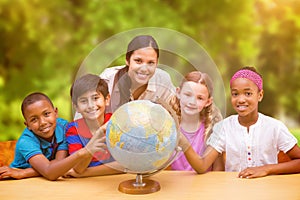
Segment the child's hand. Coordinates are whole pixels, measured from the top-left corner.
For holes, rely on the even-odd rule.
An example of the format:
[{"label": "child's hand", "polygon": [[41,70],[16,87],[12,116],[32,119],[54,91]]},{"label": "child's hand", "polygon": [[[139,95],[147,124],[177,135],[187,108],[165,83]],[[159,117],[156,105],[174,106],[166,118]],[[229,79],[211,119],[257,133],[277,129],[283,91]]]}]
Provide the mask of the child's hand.
[{"label": "child's hand", "polygon": [[106,139],[103,131],[100,127],[95,133],[88,143],[85,147],[90,154],[93,155],[94,155],[95,152],[102,151],[104,152],[105,151],[107,147],[105,143],[105,141]]},{"label": "child's hand", "polygon": [[180,132],[179,135],[178,145],[182,150],[184,152],[190,147],[190,143],[186,137]]},{"label": "child's hand", "polygon": [[268,170],[267,170],[268,168],[266,164],[265,166],[255,167],[250,167],[243,170],[239,173],[238,177],[241,178],[254,178],[263,177],[268,175]]},{"label": "child's hand", "polygon": [[73,168],[71,169],[66,173],[62,176],[65,178],[78,177],[80,177],[80,174],[76,173],[78,172],[75,172]]},{"label": "child's hand", "polygon": [[106,123],[102,125],[99,129],[101,129],[105,134],[107,127],[107,125],[109,121],[106,122]]},{"label": "child's hand", "polygon": [[2,166],[4,167],[0,167],[0,179],[5,179],[9,178],[22,179],[23,177],[22,169],[11,168],[7,166]]}]

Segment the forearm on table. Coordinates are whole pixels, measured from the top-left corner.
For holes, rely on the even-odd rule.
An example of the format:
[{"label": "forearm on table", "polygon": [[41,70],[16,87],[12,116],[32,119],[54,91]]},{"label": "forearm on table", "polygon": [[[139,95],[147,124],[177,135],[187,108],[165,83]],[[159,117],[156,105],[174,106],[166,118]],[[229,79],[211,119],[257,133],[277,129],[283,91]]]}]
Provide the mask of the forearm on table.
[{"label": "forearm on table", "polygon": [[88,167],[92,159],[92,155],[90,154],[86,154],[82,159],[82,161],[77,163],[73,168],[74,171],[79,174],[83,173]]},{"label": "forearm on table", "polygon": [[62,160],[58,160],[49,162],[44,156],[34,157],[30,159],[30,163],[34,169],[40,173],[42,175],[49,180],[55,180],[64,174],[69,170],[72,168],[86,156],[86,155],[90,153],[84,148],[71,155]]},{"label": "forearm on table", "polygon": [[81,175],[80,173],[80,177],[98,176],[105,175],[119,174],[124,173],[123,171],[116,169],[113,168],[106,165],[107,164],[103,164],[101,165],[87,168]]},{"label": "forearm on table", "polygon": [[[89,151],[84,148],[83,148],[70,155],[64,159],[55,163],[56,164],[52,167],[55,168],[60,168],[64,169],[64,173],[68,171],[70,169],[75,167],[81,163],[87,165],[88,165],[92,156],[90,155]],[[84,165],[80,166],[83,167],[84,167]]]},{"label": "forearm on table", "polygon": [[277,164],[275,164],[265,165],[265,166],[267,169],[268,175],[286,174],[296,173],[300,173],[300,159],[295,159],[290,161]]},{"label": "forearm on table", "polygon": [[300,173],[300,149],[298,145],[296,144],[288,151],[286,153],[289,157],[291,160],[277,164],[273,165],[266,165],[268,174],[287,174],[296,173]]},{"label": "forearm on table", "polygon": [[22,170],[23,176],[23,178],[36,177],[41,176],[40,173],[39,173],[32,168],[26,168],[28,169],[24,169]]},{"label": "forearm on table", "polygon": [[39,173],[32,168],[28,168],[24,169],[13,169],[18,173],[14,173],[17,174],[12,176],[12,177],[18,179],[28,178],[42,176]]}]

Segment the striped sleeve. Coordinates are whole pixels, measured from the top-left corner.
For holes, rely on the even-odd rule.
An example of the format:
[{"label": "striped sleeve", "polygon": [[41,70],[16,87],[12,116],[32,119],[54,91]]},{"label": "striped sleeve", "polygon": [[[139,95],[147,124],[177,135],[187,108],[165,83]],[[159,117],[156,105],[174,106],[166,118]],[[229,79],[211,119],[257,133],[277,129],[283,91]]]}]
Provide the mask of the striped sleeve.
[{"label": "striped sleeve", "polygon": [[68,145],[69,154],[72,154],[77,151],[84,147],[83,146],[80,139],[78,132],[78,123],[76,122],[71,122],[67,125],[66,132],[66,138]]}]

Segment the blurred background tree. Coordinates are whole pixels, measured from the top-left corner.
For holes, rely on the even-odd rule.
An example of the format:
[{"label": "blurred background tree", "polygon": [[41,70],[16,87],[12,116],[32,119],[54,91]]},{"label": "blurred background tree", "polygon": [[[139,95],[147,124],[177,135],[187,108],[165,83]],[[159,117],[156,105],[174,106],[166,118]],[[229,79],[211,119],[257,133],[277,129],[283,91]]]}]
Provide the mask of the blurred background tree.
[{"label": "blurred background tree", "polygon": [[[126,1],[118,0],[94,0],[86,1],[74,0],[52,1],[46,2],[42,0],[0,0],[0,141],[17,139],[24,128],[20,107],[23,98],[29,93],[35,91],[45,92],[53,101],[58,108],[60,117],[72,120],[71,104],[69,90],[79,65],[95,46],[115,34],[132,29],[146,27],[162,27],[178,31],[187,35],[202,45],[215,62],[222,76],[228,94],[228,85],[231,75],[239,68],[248,65],[255,66],[264,77],[265,96],[259,111],[283,120],[292,129],[297,128],[300,117],[300,50],[300,0],[213,0],[188,0],[150,0],[146,1],[130,0]],[[228,100],[226,116],[234,113]],[[184,66],[177,66],[184,71]]]}]

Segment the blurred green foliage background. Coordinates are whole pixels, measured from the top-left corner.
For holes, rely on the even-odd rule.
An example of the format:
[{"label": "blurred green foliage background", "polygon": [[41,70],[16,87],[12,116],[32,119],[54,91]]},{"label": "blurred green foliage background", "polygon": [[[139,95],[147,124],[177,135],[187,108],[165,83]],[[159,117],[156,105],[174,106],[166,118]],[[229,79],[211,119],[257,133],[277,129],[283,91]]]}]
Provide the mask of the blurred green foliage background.
[{"label": "blurred green foliage background", "polygon": [[[69,95],[69,90],[79,65],[95,46],[115,34],[137,28],[148,27],[162,27],[178,31],[187,35],[204,47],[218,67],[227,90],[230,77],[239,68],[248,65],[255,66],[263,76],[265,93],[264,99],[260,106],[260,111],[284,121],[295,135],[300,135],[299,127],[300,111],[300,0],[188,0],[149,0],[145,1],[131,0],[91,0],[87,1],[77,0],[46,1],[40,0],[0,0],[0,141],[17,139],[24,128],[20,107],[23,98],[30,92],[39,91],[46,93],[58,108],[60,117],[72,120],[71,102]],[[228,102],[226,115],[234,113]]]}]

